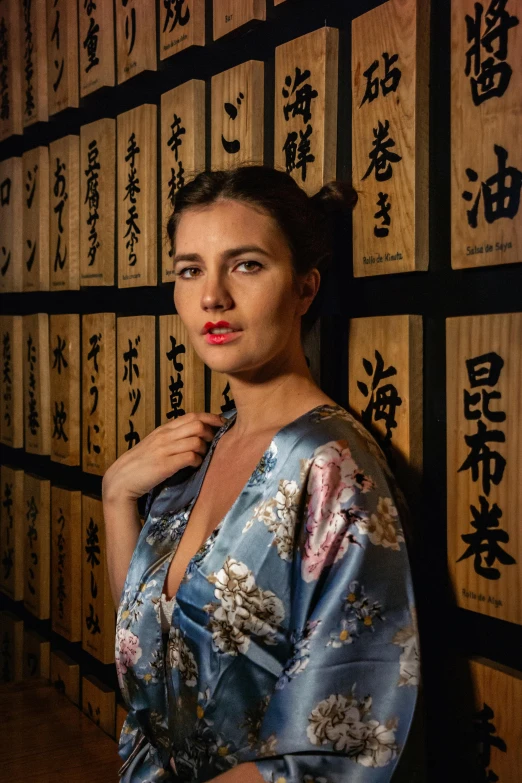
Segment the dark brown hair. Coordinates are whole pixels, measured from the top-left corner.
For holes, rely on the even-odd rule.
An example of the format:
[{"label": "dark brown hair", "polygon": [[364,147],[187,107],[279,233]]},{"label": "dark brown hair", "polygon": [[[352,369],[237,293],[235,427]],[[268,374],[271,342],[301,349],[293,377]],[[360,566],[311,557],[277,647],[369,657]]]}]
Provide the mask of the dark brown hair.
[{"label": "dark brown hair", "polygon": [[[224,199],[240,201],[261,209],[274,218],[287,241],[292,257],[294,275],[299,276],[305,274],[313,268],[319,269],[322,277],[330,265],[338,237],[346,230],[357,195],[350,183],[339,181],[333,181],[324,185],[314,196],[310,197],[305,192],[288,173],[263,165],[244,165],[231,170],[202,172],[176,192],[173,212],[167,223],[167,233],[174,253],[176,229],[183,212],[193,207],[201,207]],[[302,318],[302,335],[310,330],[319,314],[319,295],[323,286],[323,278],[320,288],[310,308]]]}]

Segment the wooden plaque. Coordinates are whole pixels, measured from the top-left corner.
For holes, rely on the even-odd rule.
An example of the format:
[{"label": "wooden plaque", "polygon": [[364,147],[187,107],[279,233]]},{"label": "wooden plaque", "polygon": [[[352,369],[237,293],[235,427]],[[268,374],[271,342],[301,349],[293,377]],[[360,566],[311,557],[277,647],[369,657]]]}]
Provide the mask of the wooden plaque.
[{"label": "wooden plaque", "polygon": [[212,77],[211,161],[213,170],[232,168],[245,163],[263,164],[264,62],[251,60]]},{"label": "wooden plaque", "polygon": [[21,5],[19,0],[0,0],[0,142],[12,135],[21,135],[23,130],[22,121],[22,70],[21,33]]},{"label": "wooden plaque", "polygon": [[116,458],[116,326],[114,313],[97,313],[82,315],[82,471],[102,476]]},{"label": "wooden plaque", "polygon": [[50,641],[45,638],[35,631],[24,628],[23,680],[45,678],[49,679],[50,673]]},{"label": "wooden plaque", "polygon": [[49,365],[49,317],[47,313],[38,313],[30,315],[23,316],[23,368],[24,418],[24,447],[26,452],[43,455],[50,455],[50,388]]},{"label": "wooden plaque", "polygon": [[310,196],[315,193],[326,183],[336,178],[337,115],[338,29],[325,27],[277,47],[275,51],[275,138],[274,161],[275,168],[286,170]]},{"label": "wooden plaque", "polygon": [[428,250],[429,66],[429,0],[406,0],[400,3],[389,0],[352,21],[352,134],[353,184],[359,196],[353,215],[353,264],[355,277],[424,270],[428,268]]},{"label": "wooden plaque", "polygon": [[48,120],[47,52],[46,29],[46,0],[21,0],[21,18],[22,80],[22,106],[23,126],[26,127],[36,122]]},{"label": "wooden plaque", "polygon": [[0,504],[0,558],[2,566],[0,573],[0,591],[14,601],[22,601],[24,596],[24,548],[25,544],[23,518],[23,508],[24,474],[23,470],[1,465],[0,470],[1,497]]},{"label": "wooden plaque", "polygon": [[119,84],[145,70],[157,70],[156,33],[156,0],[127,0],[123,2],[116,2],[115,7],[117,66],[117,76]]},{"label": "wooden plaque", "polygon": [[100,662],[108,664],[114,662],[115,616],[114,604],[112,599],[106,562],[105,529],[102,501],[88,495],[82,495],[82,530],[83,534],[82,549],[82,647]]},{"label": "wooden plaque", "polygon": [[78,3],[79,21],[79,59],[80,93],[82,98],[103,86],[115,86],[114,24],[114,7],[113,0],[99,0],[83,2]]},{"label": "wooden plaque", "polygon": [[23,678],[23,657],[24,625],[23,621],[18,616],[8,610],[0,612],[0,681],[5,683],[10,682],[20,682]]},{"label": "wooden plaque", "polygon": [[160,373],[161,405],[161,424],[177,418],[188,412],[195,412],[204,411],[205,405],[204,382],[204,364],[195,351],[188,339],[187,331],[179,315],[165,315],[159,317]]},{"label": "wooden plaque", "polygon": [[230,386],[228,378],[225,374],[215,371],[211,371],[211,384],[210,407],[210,412],[220,415],[227,412],[235,409],[235,404],[231,394]]},{"label": "wooden plaque", "polygon": [[476,741],[479,766],[484,772],[483,781],[502,781],[502,783],[519,783],[522,766],[522,723],[516,716],[522,714],[522,676],[519,672],[483,658],[476,658],[469,662],[474,694],[474,711],[472,717],[472,730]]},{"label": "wooden plaque", "polygon": [[465,268],[521,262],[522,252],[522,210],[520,203],[522,180],[522,146],[519,141],[522,119],[522,8],[516,0],[499,4],[496,10],[470,0],[452,0],[451,27],[451,260],[452,268]]},{"label": "wooden plaque", "polygon": [[24,291],[43,290],[49,290],[49,151],[47,147],[41,146],[23,154],[22,159],[23,209],[22,215],[23,229],[22,237],[23,241],[23,274],[22,279]]},{"label": "wooden plaque", "polygon": [[11,292],[17,292],[22,290],[22,233],[20,229],[22,222],[23,207],[22,194],[22,157],[14,157],[0,162],[0,293]]},{"label": "wooden plaque", "polygon": [[78,3],[70,0],[47,0],[47,63],[49,116],[70,107],[78,108],[79,104],[78,42]]},{"label": "wooden plaque", "polygon": [[82,640],[82,596],[78,576],[81,572],[82,558],[81,492],[67,490],[54,485],[51,489],[51,521],[52,543],[51,578],[51,616],[52,630],[74,643]]},{"label": "wooden plaque", "polygon": [[50,481],[25,472],[24,481],[24,506],[21,521],[24,527],[24,595],[23,599],[25,608],[40,620],[50,619]]},{"label": "wooden plaque", "polygon": [[23,448],[24,431],[23,397],[18,391],[23,388],[23,316],[15,315],[11,316],[0,316],[0,325],[2,344],[2,367],[0,405],[0,442],[13,448]]},{"label": "wooden plaque", "polygon": [[117,319],[117,420],[118,436],[117,451],[119,457],[139,442],[155,428],[155,368],[156,364],[155,335],[155,316],[130,316]]},{"label": "wooden plaque", "polygon": [[112,737],[115,738],[115,717],[116,695],[114,691],[106,686],[98,679],[92,675],[88,675],[82,678],[82,710],[95,724]]},{"label": "wooden plaque", "polygon": [[349,354],[348,369],[349,406],[351,413],[373,434],[386,455],[400,485],[410,489],[416,488],[422,471],[422,317],[418,315],[399,315],[350,319],[348,347]]},{"label": "wooden plaque", "polygon": [[79,136],[70,135],[52,143],[49,148],[50,245],[49,251],[50,271],[50,290],[79,290]]},{"label": "wooden plaque", "polygon": [[115,285],[115,209],[116,187],[116,120],[106,118],[82,127],[80,135],[81,145],[80,170],[80,283],[82,287],[106,285]]},{"label": "wooden plaque", "polygon": [[463,608],[522,625],[522,530],[520,523],[522,512],[522,435],[520,424],[522,417],[522,398],[520,394],[520,380],[522,376],[522,313],[452,317],[446,321],[447,445],[447,511],[449,568],[457,604]]},{"label": "wooden plaque", "polygon": [[80,352],[80,316],[76,314],[56,314],[50,316],[49,349],[50,356],[51,428],[51,459],[66,465],[80,465]]},{"label": "wooden plaque", "polygon": [[117,117],[118,199],[118,287],[148,286],[157,284],[156,239],[157,224],[156,213],[156,121],[157,109],[155,105],[144,104]]},{"label": "wooden plaque", "polygon": [[255,20],[264,21],[266,18],[266,5],[265,0],[214,0],[213,7],[213,38],[215,40],[242,26]]},{"label": "wooden plaque", "polygon": [[161,95],[161,207],[162,229],[162,282],[169,282],[173,279],[172,258],[170,246],[166,233],[167,222],[172,212],[172,200],[177,190],[198,173],[205,169],[205,83],[201,80],[191,80]]},{"label": "wooden plaque", "polygon": [[160,60],[166,59],[191,46],[205,46],[205,0],[184,0],[172,1],[172,0],[158,4],[159,12]]},{"label": "wooden plaque", "polygon": [[56,689],[67,696],[75,705],[79,706],[79,681],[80,667],[75,661],[63,652],[59,650],[52,650],[50,660],[50,680]]}]

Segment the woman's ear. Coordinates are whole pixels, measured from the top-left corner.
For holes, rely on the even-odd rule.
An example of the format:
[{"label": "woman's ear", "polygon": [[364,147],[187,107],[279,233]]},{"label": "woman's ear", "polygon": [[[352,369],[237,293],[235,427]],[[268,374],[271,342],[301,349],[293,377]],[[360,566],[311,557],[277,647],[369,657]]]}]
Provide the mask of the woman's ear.
[{"label": "woman's ear", "polygon": [[300,282],[300,295],[302,311],[299,315],[304,315],[308,310],[312,303],[319,289],[321,278],[320,271],[314,266],[307,274],[303,276]]}]

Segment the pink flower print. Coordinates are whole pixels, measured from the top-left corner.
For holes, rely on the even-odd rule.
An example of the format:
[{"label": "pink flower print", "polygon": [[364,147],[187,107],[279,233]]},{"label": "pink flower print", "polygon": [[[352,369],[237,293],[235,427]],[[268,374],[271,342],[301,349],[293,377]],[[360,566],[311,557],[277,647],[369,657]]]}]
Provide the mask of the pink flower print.
[{"label": "pink flower print", "polygon": [[115,658],[115,662],[118,680],[121,688],[124,689],[123,675],[127,673],[127,670],[136,664],[142,654],[142,650],[139,644],[139,638],[129,630],[120,628],[117,633],[117,641]]}]

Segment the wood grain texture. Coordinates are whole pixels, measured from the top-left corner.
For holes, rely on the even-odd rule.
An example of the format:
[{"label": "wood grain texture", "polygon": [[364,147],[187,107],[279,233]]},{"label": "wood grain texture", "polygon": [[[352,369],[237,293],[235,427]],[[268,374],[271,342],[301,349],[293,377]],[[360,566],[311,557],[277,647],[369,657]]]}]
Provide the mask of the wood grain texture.
[{"label": "wood grain texture", "polygon": [[211,126],[211,167],[215,170],[232,168],[246,163],[263,164],[264,106],[264,65],[262,61],[251,60],[212,77],[211,86],[212,91]]},{"label": "wood grain texture", "polygon": [[51,446],[51,459],[66,465],[80,465],[80,358],[81,354],[80,335],[80,316],[76,314],[54,314],[49,317],[50,362],[49,366],[50,382]]},{"label": "wood grain texture", "polygon": [[159,316],[159,356],[161,403],[161,424],[165,423],[172,419],[176,419],[188,412],[196,412],[203,411],[205,406],[204,365],[189,340],[186,328],[179,315]]},{"label": "wood grain texture", "polygon": [[50,680],[54,687],[60,692],[66,695],[69,700],[74,704],[79,706],[80,676],[80,667],[73,659],[60,650],[51,650],[50,667]]},{"label": "wood grain texture", "polygon": [[49,679],[50,671],[50,641],[37,632],[29,629],[24,629],[24,645],[23,666],[24,680],[37,680],[41,678]]},{"label": "wood grain texture", "polygon": [[255,20],[262,21],[266,20],[266,4],[265,0],[214,0],[213,5],[213,39],[215,40],[237,29],[242,26]]},{"label": "wood grain texture", "polygon": [[91,93],[105,86],[111,87],[115,85],[114,15],[114,5],[113,0],[98,0],[86,3],[78,0],[79,26],[79,64],[80,94],[82,98]]},{"label": "wood grain texture", "polygon": [[22,58],[22,112],[24,128],[37,122],[42,121],[46,122],[49,116],[48,111],[47,59],[46,22],[46,0],[22,0],[21,20],[22,28],[21,36]]},{"label": "wood grain texture", "polygon": [[277,47],[275,51],[275,106],[274,167],[288,171],[309,196],[315,194],[324,183],[334,179],[336,175],[338,47],[338,29],[325,27]]},{"label": "wood grain texture", "polygon": [[102,501],[90,495],[82,494],[82,648],[102,663],[108,664],[114,662],[115,616],[115,612],[111,594],[106,561],[105,528]]},{"label": "wood grain texture", "polygon": [[49,290],[50,275],[49,252],[49,147],[41,146],[23,154],[22,161],[23,209],[22,214],[23,234],[23,270],[22,283],[24,291],[40,290],[45,291]]},{"label": "wood grain texture", "polygon": [[47,313],[38,313],[30,315],[23,316],[23,366],[24,426],[24,448],[26,452],[34,454],[49,455],[51,438],[50,427],[50,386],[49,363],[49,317]]},{"label": "wood grain texture", "polygon": [[78,40],[78,6],[76,2],[69,0],[47,0],[47,64],[48,86],[48,100],[49,116],[68,108],[78,108],[79,104]]},{"label": "wood grain texture", "polygon": [[116,265],[115,261],[116,171],[116,120],[106,118],[81,127],[80,136],[80,242],[79,259],[80,283],[81,287],[96,286],[112,286],[115,282]]},{"label": "wood grain texture", "polygon": [[[0,674],[1,682],[6,683],[15,683],[23,681],[23,643],[24,623],[18,616],[7,610],[0,612],[0,633],[2,641],[0,648]],[[4,720],[3,725],[7,723]]]},{"label": "wood grain texture", "polygon": [[133,316],[117,318],[117,452],[119,457],[138,443],[155,428],[155,377],[156,355],[155,316]]},{"label": "wood grain texture", "polygon": [[156,0],[127,0],[126,4],[116,1],[115,8],[116,42],[117,76],[118,85],[145,70],[157,70],[156,33]]},{"label": "wood grain texture", "polygon": [[82,711],[99,727],[114,739],[115,734],[115,692],[102,683],[100,680],[92,675],[88,675],[82,678]]},{"label": "wood grain texture", "polygon": [[224,373],[220,373],[216,371],[211,371],[210,412],[220,414],[235,408],[234,400],[231,395],[230,386],[228,378]]},{"label": "wood grain texture", "polygon": [[25,532],[22,515],[24,511],[24,471],[3,464],[0,468],[0,494],[1,498],[0,513],[0,559],[3,565],[0,575],[0,591],[14,601],[22,601],[24,590],[24,536]]},{"label": "wood grain texture", "polygon": [[24,436],[24,415],[23,408],[24,398],[18,391],[23,388],[23,317],[19,315],[0,316],[0,331],[2,342],[2,361],[3,371],[0,380],[0,442],[13,448],[23,448]]},{"label": "wood grain texture", "polygon": [[116,459],[116,326],[114,313],[95,313],[82,316],[82,471],[102,475]]},{"label": "wood grain texture", "polygon": [[161,204],[162,246],[162,267],[161,278],[162,282],[169,282],[173,279],[172,258],[170,246],[166,232],[167,223],[172,211],[172,201],[178,189],[205,168],[205,84],[203,80],[191,80],[161,95]]},{"label": "wood grain texture", "polygon": [[520,524],[522,512],[522,434],[519,424],[522,418],[522,401],[520,380],[522,376],[522,313],[502,314],[449,318],[446,322],[447,460],[447,478],[448,562],[456,603],[460,607],[522,625],[522,530]]},{"label": "wood grain texture", "polygon": [[50,480],[28,473],[24,474],[24,507],[21,519],[24,529],[24,593],[23,600],[25,608],[38,619],[45,620],[50,619],[50,550],[51,544],[50,521]]},{"label": "wood grain texture", "polygon": [[352,26],[352,134],[353,184],[358,193],[358,200],[353,213],[353,263],[355,277],[424,270],[428,269],[428,167],[429,141],[428,130],[429,108],[428,92],[429,72],[429,2],[425,0],[405,0],[396,3],[391,0],[354,19]]},{"label": "wood grain texture", "polygon": [[82,561],[81,492],[77,490],[71,491],[54,485],[51,489],[51,528],[52,540],[51,563],[51,612],[52,630],[72,642],[80,642],[82,637],[82,596],[78,576],[81,572]]},{"label": "wood grain texture", "polygon": [[156,210],[157,206],[156,183],[156,135],[157,106],[149,104],[144,104],[117,117],[117,157],[118,179],[117,200],[118,252],[118,287],[131,287],[153,285],[157,285],[157,227]]},{"label": "wood grain texture", "polygon": [[179,52],[192,46],[205,46],[205,0],[182,0],[181,3],[173,2],[159,3],[159,51],[161,60],[171,57]]},{"label": "wood grain texture", "polygon": [[19,0],[0,0],[0,39],[3,43],[0,47],[0,72],[2,76],[2,86],[0,90],[0,101],[2,108],[0,115],[0,142],[14,135],[21,135],[23,131],[22,116],[22,78],[21,21],[21,5]]},{"label": "wood grain texture", "polygon": [[50,275],[50,290],[79,290],[79,136],[70,135],[49,144],[49,185],[50,245],[49,249]]},{"label": "wood grain texture", "polygon": [[[522,210],[519,203],[522,166],[522,146],[519,141],[522,121],[522,16],[520,2],[510,0],[505,4],[506,24],[498,22],[493,29],[506,28],[506,57],[498,56],[503,47],[495,43],[486,48],[475,35],[476,9],[483,8],[472,0],[452,0],[451,26],[451,263],[453,268],[467,268],[520,262],[522,255]],[[486,5],[477,29],[479,39],[486,35]],[[519,20],[515,26],[508,25],[507,19]]]},{"label": "wood grain texture", "polygon": [[13,157],[0,162],[0,293],[21,291],[23,279],[22,273],[23,237],[20,227],[22,225],[23,207],[22,178],[22,157]]}]

